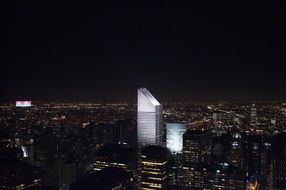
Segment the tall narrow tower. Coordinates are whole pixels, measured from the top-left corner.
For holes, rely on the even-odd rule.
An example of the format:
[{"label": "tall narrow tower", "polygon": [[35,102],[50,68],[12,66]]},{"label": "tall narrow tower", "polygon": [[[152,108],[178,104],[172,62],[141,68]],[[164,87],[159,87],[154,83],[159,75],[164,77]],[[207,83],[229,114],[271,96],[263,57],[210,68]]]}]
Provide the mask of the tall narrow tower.
[{"label": "tall narrow tower", "polygon": [[137,92],[138,103],[137,112],[137,126],[138,144],[141,148],[141,146],[152,145],[163,145],[163,140],[162,111],[162,106],[153,96],[146,88],[139,88]]}]

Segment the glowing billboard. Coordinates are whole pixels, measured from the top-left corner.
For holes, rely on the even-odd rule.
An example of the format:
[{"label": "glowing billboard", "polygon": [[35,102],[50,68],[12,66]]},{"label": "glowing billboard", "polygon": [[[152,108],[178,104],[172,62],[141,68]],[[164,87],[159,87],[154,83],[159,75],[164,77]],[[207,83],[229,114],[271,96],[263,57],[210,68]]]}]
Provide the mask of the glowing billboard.
[{"label": "glowing billboard", "polygon": [[31,107],[32,105],[31,101],[16,101],[16,107]]}]

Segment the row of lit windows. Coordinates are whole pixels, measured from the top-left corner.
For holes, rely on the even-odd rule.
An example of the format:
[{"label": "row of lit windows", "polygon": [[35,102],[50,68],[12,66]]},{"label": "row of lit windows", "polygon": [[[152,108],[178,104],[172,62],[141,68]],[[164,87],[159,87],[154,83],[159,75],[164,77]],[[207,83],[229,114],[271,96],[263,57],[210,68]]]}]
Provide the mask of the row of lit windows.
[{"label": "row of lit windows", "polygon": [[143,169],[142,173],[149,174],[159,175],[163,175],[167,172],[163,171],[165,172],[159,172],[145,171]]},{"label": "row of lit windows", "polygon": [[155,162],[142,161],[142,164],[151,166],[158,165],[162,165],[167,164],[167,161],[161,163]]},{"label": "row of lit windows", "polygon": [[162,184],[159,184],[147,182],[142,182],[142,185],[148,185],[150,187],[158,188],[162,188]]}]

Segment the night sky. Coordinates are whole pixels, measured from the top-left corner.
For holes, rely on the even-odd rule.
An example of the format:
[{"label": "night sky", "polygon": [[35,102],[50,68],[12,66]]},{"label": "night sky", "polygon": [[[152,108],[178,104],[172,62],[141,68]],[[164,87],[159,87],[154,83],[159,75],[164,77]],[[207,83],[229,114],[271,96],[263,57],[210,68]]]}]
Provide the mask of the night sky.
[{"label": "night sky", "polygon": [[132,3],[125,1],[96,1],[69,3],[39,0],[35,1],[26,0],[12,1],[7,0],[1,10],[2,33],[1,40],[1,101],[13,101],[17,99],[26,99],[52,101],[136,101],[136,88],[143,86],[148,88],[160,101],[192,100],[244,100],[285,99],[286,95],[285,55],[286,35],[285,6],[268,0],[267,4],[238,1],[202,1],[186,4],[176,1],[136,1]]}]

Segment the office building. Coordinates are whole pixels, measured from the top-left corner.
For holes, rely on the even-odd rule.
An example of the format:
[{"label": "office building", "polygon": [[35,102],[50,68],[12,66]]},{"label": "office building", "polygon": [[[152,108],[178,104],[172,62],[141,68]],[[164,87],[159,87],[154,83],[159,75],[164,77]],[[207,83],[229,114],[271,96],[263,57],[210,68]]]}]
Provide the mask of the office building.
[{"label": "office building", "polygon": [[93,157],[93,158],[88,165],[88,168],[89,172],[99,171],[107,167],[121,168],[126,170],[127,171],[134,172],[136,165],[137,161],[136,160],[136,154],[135,150],[130,148],[118,146],[114,146],[110,147],[105,147],[99,150],[97,150]]},{"label": "office building", "polygon": [[260,175],[261,173],[261,165],[262,159],[261,161],[262,155],[262,141],[261,136],[253,135],[249,135],[245,137],[246,143],[246,157],[248,165],[246,167],[249,174],[249,176],[256,175]]},{"label": "office building", "polygon": [[245,167],[245,155],[244,157],[245,148],[243,142],[242,135],[238,132],[233,132],[229,137],[229,152],[227,158],[228,161],[227,161],[231,166],[238,167],[241,169],[244,169]]},{"label": "office building", "polygon": [[257,122],[257,109],[255,104],[252,104],[250,114],[250,121],[253,123]]},{"label": "office building", "polygon": [[210,131],[189,130],[188,130],[183,136],[183,157],[184,163],[207,163],[210,161],[211,153],[211,135]]},{"label": "office building", "polygon": [[286,133],[284,133],[279,135],[273,140],[274,146],[272,157],[271,170],[272,170],[270,176],[272,176],[273,189],[274,188],[281,189],[285,189],[286,185]]},{"label": "office building", "polygon": [[182,178],[182,186],[186,189],[203,189],[207,183],[206,181],[210,174],[210,169],[209,165],[211,156],[211,135],[210,131],[188,130],[183,136],[183,161],[182,174],[181,172]]},{"label": "office building", "polygon": [[141,88],[137,90],[138,96],[137,117],[137,126],[138,144],[139,146],[152,145],[163,145],[163,139],[162,110],[162,106],[153,96],[146,88]]},{"label": "office building", "polygon": [[168,159],[168,154],[167,149],[160,146],[147,146],[142,149],[141,162],[141,189],[143,190],[162,189],[166,189],[168,184],[168,174],[169,170]]},{"label": "office building", "polygon": [[166,144],[168,149],[173,153],[182,153],[183,145],[183,135],[186,131],[186,124],[172,123],[167,123],[166,126]]},{"label": "office building", "polygon": [[59,189],[62,190],[70,190],[70,185],[75,182],[76,182],[76,173],[77,169],[76,164],[77,163],[69,161],[67,162],[60,162],[59,167]]},{"label": "office building", "polygon": [[207,180],[211,175],[209,165],[203,165],[195,163],[187,163],[189,164],[185,164],[182,168],[182,184],[185,190],[186,189],[205,189],[207,186],[208,185]]},{"label": "office building", "polygon": [[211,165],[209,169],[209,175],[205,179],[205,189],[216,190],[228,190],[230,189],[235,190],[239,190],[246,189],[246,176],[244,171],[236,167],[232,167],[227,163],[220,163],[222,164],[215,165]]}]

